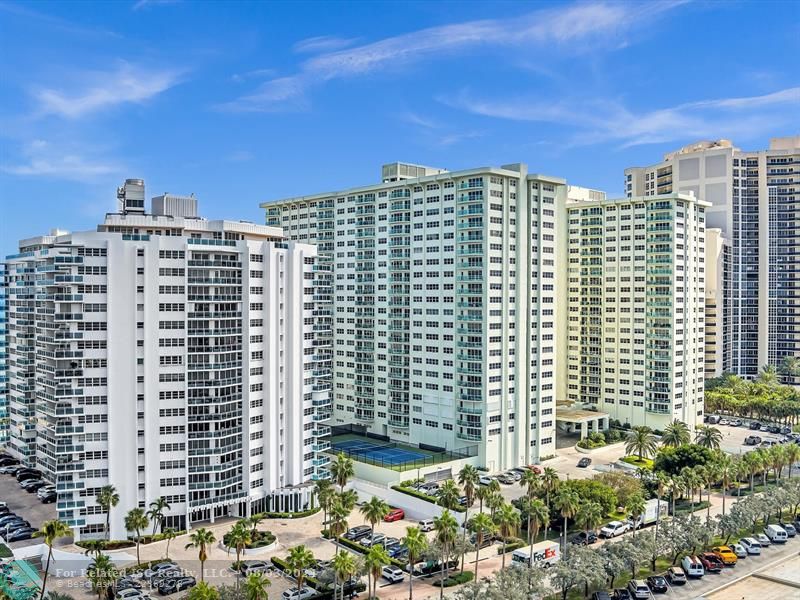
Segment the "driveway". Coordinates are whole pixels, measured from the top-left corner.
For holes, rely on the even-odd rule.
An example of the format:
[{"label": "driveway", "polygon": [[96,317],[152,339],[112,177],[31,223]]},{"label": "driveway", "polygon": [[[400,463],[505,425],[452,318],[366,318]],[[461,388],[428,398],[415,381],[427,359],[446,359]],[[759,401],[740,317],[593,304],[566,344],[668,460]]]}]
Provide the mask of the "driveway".
[{"label": "driveway", "polygon": [[[56,519],[56,503],[42,504],[35,493],[28,493],[20,487],[14,475],[0,474],[0,500],[6,502],[10,511],[30,522],[32,527],[39,529],[44,521]],[[42,543],[40,538],[34,538],[30,540],[25,540],[8,544],[11,548],[15,548],[38,544]],[[71,538],[58,540],[57,545],[63,545],[71,543]],[[4,536],[5,531],[0,531],[0,536]]]}]

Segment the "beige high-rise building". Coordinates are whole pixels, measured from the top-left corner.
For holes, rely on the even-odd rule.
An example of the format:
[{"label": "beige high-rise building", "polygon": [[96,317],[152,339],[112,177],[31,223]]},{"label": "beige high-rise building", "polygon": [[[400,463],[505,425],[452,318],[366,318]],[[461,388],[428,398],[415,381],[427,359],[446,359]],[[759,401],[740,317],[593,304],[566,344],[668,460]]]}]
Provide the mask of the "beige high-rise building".
[{"label": "beige high-rise building", "polygon": [[[800,209],[798,186],[800,182],[800,136],[771,139],[768,150],[742,151],[727,140],[695,143],[665,155],[662,162],[646,167],[634,167],[625,170],[625,188],[628,196],[649,196],[677,192],[690,192],[711,204],[707,213],[708,227],[719,229],[730,244],[730,292],[727,311],[730,343],[715,346],[719,350],[730,353],[714,361],[743,376],[754,377],[764,364],[779,365],[785,357],[800,355]],[[726,300],[718,296],[717,304]]]}]

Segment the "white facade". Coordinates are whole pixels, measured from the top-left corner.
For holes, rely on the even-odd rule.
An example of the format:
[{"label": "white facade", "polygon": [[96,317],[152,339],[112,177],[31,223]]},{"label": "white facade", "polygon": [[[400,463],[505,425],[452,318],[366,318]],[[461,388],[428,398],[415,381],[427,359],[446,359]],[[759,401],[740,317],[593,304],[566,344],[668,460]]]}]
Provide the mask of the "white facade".
[{"label": "white facade", "polygon": [[705,290],[706,305],[705,320],[705,379],[715,378],[731,370],[729,365],[731,336],[730,329],[730,245],[728,240],[722,236],[721,229],[709,227],[706,231]]},{"label": "white facade", "polygon": [[105,517],[94,501],[101,486],[112,484],[122,499],[112,513],[111,538],[125,538],[124,514],[163,495],[171,506],[164,525],[183,529],[197,521],[269,510],[302,510],[311,504],[311,480],[326,476],[324,450],[330,404],[330,328],[318,318],[317,247],[285,240],[280,229],[239,222],[144,214],[135,210],[109,215],[96,231],[66,233],[21,240],[19,255],[8,256],[11,452],[41,469],[58,487],[58,516],[84,538],[101,534]]},{"label": "white facade", "polygon": [[768,150],[751,152],[738,150],[727,140],[697,143],[665,155],[663,162],[646,167],[625,169],[625,185],[628,196],[648,196],[676,192],[692,192],[699,198],[709,202],[708,227],[720,229],[723,236],[730,241],[730,344],[721,348],[730,350],[730,356],[719,359],[735,373],[748,377],[755,377],[764,364],[779,365],[786,356],[800,356],[800,262],[798,258],[800,239],[800,206],[797,189],[800,182],[800,136],[772,139]]},{"label": "white facade", "polygon": [[569,220],[565,223],[568,315],[566,330],[566,398],[570,402],[607,413],[623,423],[661,429],[675,418],[693,426],[702,421],[705,289],[705,210],[708,204],[688,195],[668,195],[607,200],[572,201],[565,205]]},{"label": "white facade", "polygon": [[561,275],[555,264],[557,222],[567,193],[564,180],[529,174],[524,164],[455,172],[395,163],[384,167],[380,184],[265,203],[268,225],[281,226],[289,238],[319,244],[321,254],[332,256],[334,279],[334,426],[370,433],[389,440],[477,456],[477,463],[493,471],[525,464],[554,453],[557,317],[556,291]]}]

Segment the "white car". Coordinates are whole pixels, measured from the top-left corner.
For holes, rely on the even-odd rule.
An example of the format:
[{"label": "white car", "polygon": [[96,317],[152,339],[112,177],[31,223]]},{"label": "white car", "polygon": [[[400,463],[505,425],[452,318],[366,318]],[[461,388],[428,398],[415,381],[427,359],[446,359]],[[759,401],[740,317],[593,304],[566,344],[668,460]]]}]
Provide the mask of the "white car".
[{"label": "white car", "polygon": [[310,587],[304,586],[299,590],[295,587],[285,590],[282,594],[283,600],[306,600],[316,595],[316,591]]},{"label": "white car", "polygon": [[479,483],[481,485],[490,485],[494,478],[486,475],[480,476]]},{"label": "white car", "polygon": [[756,540],[760,543],[762,547],[765,547],[771,545],[771,541],[769,537],[763,533],[759,533],[754,536]]},{"label": "white car", "polygon": [[751,537],[745,537],[740,540],[739,543],[746,551],[748,555],[760,555],[762,547],[760,543],[755,538]]},{"label": "white car", "polygon": [[730,545],[730,547],[738,558],[746,558],[748,555],[747,551],[741,544],[738,543]]},{"label": "white car", "polygon": [[243,576],[246,576],[252,573],[261,572],[265,571],[269,569],[269,565],[265,561],[257,560],[253,560],[251,561],[244,561],[241,566],[240,571]]},{"label": "white car", "polygon": [[143,591],[133,588],[127,588],[116,593],[116,597],[122,599],[128,599],[139,598],[143,596]]},{"label": "white car", "polygon": [[630,530],[630,522],[613,521],[601,528],[599,533],[600,537],[608,538],[612,538],[623,534]]},{"label": "white car", "polygon": [[384,578],[393,583],[403,582],[404,578],[404,574],[402,570],[397,567],[393,566],[384,566],[381,571],[383,578]]},{"label": "white car", "polygon": [[172,562],[165,562],[154,565],[150,568],[146,569],[143,574],[145,579],[149,581],[153,578],[161,573],[172,570],[178,569],[178,565]]}]

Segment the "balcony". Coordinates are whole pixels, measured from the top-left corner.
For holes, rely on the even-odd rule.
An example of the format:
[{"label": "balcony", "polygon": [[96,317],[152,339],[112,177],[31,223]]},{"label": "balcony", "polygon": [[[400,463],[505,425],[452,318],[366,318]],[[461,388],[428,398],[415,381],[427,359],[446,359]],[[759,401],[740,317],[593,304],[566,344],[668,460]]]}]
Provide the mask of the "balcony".
[{"label": "balcony", "polygon": [[462,432],[457,432],[456,436],[459,439],[471,441],[481,441],[483,437],[479,434],[477,434]]}]

